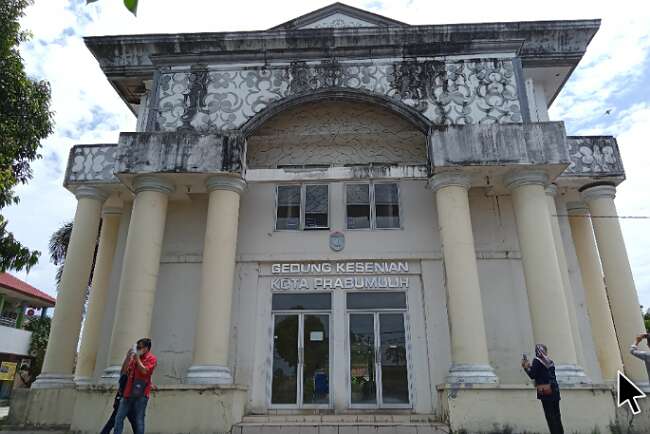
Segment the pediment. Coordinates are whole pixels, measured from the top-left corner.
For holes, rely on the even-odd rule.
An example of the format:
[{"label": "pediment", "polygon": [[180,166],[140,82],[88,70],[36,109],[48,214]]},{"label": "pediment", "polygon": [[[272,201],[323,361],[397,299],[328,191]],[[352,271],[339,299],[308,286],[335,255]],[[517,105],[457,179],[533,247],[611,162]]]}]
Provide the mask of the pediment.
[{"label": "pediment", "polygon": [[297,30],[327,28],[355,28],[401,26],[406,26],[407,24],[370,12],[340,3],[333,4],[301,16],[275,27],[269,30]]}]

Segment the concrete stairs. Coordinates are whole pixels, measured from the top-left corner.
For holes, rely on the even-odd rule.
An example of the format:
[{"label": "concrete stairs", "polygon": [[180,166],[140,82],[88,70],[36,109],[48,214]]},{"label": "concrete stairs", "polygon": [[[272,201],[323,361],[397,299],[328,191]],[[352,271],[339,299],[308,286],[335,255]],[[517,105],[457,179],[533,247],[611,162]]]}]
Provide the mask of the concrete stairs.
[{"label": "concrete stairs", "polygon": [[325,415],[311,414],[303,415],[255,415],[245,416],[241,422],[233,427],[232,434],[450,434],[449,427],[441,422],[433,415],[391,414],[329,414]]}]

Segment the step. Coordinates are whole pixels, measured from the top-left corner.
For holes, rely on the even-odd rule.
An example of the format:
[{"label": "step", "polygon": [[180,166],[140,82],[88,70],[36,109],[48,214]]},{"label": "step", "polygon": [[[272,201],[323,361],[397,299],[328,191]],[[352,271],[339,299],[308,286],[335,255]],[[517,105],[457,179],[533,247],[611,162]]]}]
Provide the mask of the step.
[{"label": "step", "polygon": [[347,414],[327,415],[305,414],[303,415],[255,415],[245,416],[241,422],[233,427],[232,434],[447,434],[451,433],[448,426],[437,421],[436,417],[432,415],[386,414]]}]

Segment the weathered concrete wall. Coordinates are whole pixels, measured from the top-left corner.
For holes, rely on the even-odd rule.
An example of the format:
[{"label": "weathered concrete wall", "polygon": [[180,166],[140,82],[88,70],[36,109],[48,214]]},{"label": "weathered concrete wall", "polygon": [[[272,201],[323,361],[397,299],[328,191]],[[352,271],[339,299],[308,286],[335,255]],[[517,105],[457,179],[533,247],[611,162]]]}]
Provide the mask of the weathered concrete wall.
[{"label": "weathered concrete wall", "polygon": [[15,389],[12,393],[12,397],[10,410],[8,418],[8,423],[13,426],[20,426],[39,428],[65,429],[69,426],[72,420],[72,415],[76,397],[74,388],[67,388],[63,389]]},{"label": "weathered concrete wall", "polygon": [[558,174],[569,164],[569,157],[566,144],[566,133],[562,122],[546,122],[540,123],[497,125],[473,125],[451,126],[433,131],[430,140],[430,153],[434,170],[448,167],[467,166],[487,166],[524,165],[559,166]]},{"label": "weathered concrete wall", "polygon": [[152,173],[157,172],[196,173],[241,172],[244,166],[243,158],[245,145],[245,139],[240,135],[235,133],[229,134],[206,134],[201,135],[179,131],[165,134],[155,133],[121,133],[116,153],[115,173],[126,174]]},{"label": "weathered concrete wall", "polygon": [[[476,386],[472,388],[453,389],[449,388],[439,391],[441,397],[442,413],[454,432],[464,429],[471,433],[488,431],[495,426],[512,428],[516,432],[546,433],[548,430],[541,403],[536,399],[534,387],[504,385],[495,387]],[[616,421],[616,407],[611,390],[605,387],[562,389],[561,411],[564,428],[567,433],[592,433],[596,429],[601,433],[609,432],[609,425]]]},{"label": "weathered concrete wall", "polygon": [[[202,433],[228,433],[233,424],[240,422],[243,415],[247,389],[237,386],[206,387],[202,386],[175,386],[173,387],[160,387],[157,391],[153,391],[147,407],[146,432],[154,434]],[[100,387],[90,387],[77,390],[77,397],[70,429],[77,434],[89,434],[98,432],[111,413],[115,389]],[[127,422],[125,432],[130,433],[130,427]]]}]

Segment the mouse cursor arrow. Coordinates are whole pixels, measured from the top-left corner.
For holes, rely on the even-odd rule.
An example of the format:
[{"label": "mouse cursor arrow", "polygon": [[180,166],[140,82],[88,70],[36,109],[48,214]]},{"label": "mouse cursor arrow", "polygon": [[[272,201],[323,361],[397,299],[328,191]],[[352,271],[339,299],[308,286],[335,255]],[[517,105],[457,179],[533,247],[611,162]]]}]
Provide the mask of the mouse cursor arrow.
[{"label": "mouse cursor arrow", "polygon": [[646,398],[646,394],[620,371],[618,371],[617,384],[617,406],[620,407],[627,403],[634,415],[636,415],[641,412],[639,404],[637,403],[637,399]]}]

